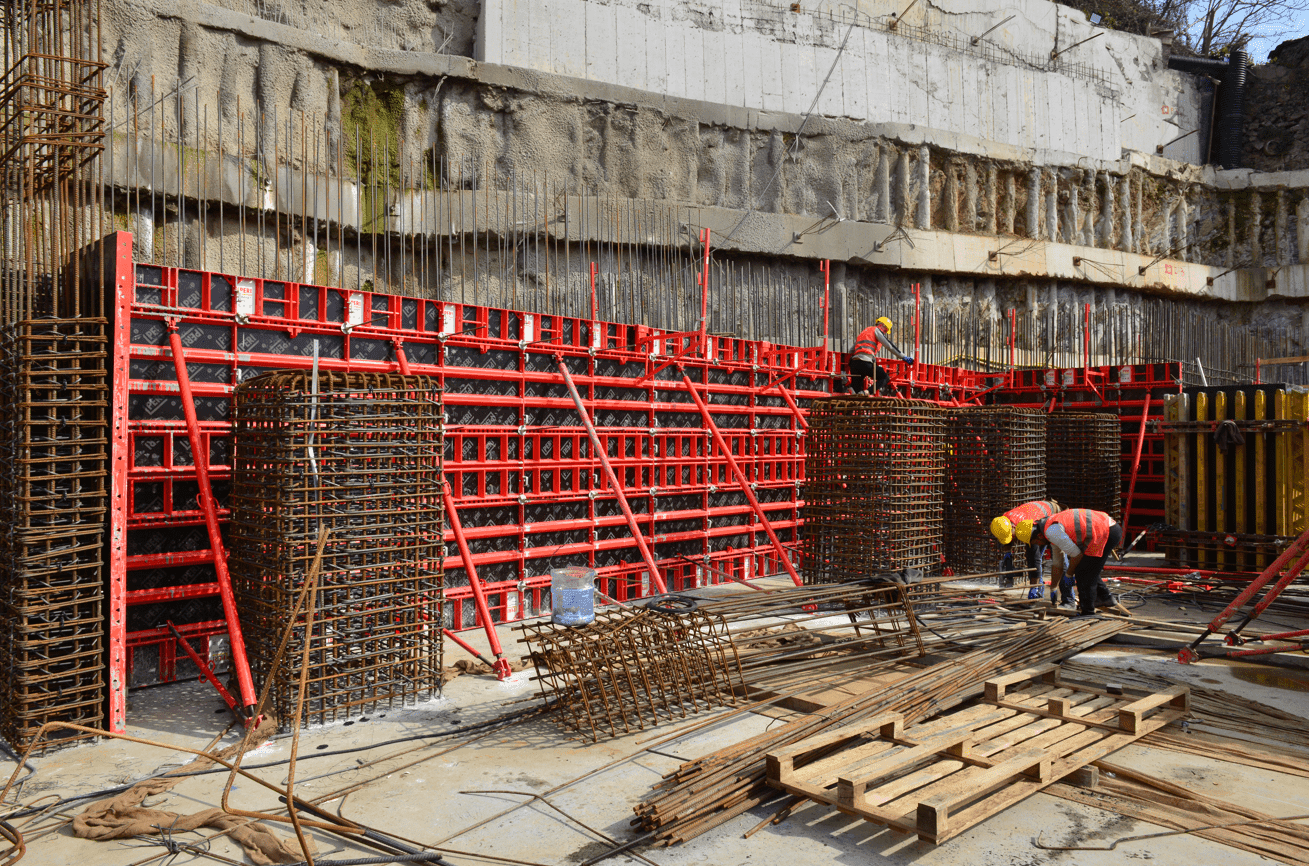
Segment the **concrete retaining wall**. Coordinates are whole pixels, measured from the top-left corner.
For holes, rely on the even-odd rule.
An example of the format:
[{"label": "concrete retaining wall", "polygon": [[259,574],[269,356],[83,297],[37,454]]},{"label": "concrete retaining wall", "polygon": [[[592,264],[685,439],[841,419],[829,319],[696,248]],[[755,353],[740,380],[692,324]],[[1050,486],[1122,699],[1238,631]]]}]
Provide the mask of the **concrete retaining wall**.
[{"label": "concrete retaining wall", "polygon": [[[1123,149],[1149,152],[1200,125],[1201,101],[1193,79],[1165,68],[1159,41],[1091,27],[1080,12],[1040,0],[991,5],[991,10],[977,11],[975,3],[916,4],[906,20],[896,21],[890,3],[832,4],[802,11],[745,0],[730,0],[711,9],[693,0],[485,0],[477,28],[476,59],[680,97],[767,111],[817,115],[880,123],[912,124],[1027,149],[1057,151],[1100,159],[1118,159]],[[1165,149],[1172,159],[1198,163],[1208,142],[1195,134]],[[974,45],[973,37],[999,25]]]}]

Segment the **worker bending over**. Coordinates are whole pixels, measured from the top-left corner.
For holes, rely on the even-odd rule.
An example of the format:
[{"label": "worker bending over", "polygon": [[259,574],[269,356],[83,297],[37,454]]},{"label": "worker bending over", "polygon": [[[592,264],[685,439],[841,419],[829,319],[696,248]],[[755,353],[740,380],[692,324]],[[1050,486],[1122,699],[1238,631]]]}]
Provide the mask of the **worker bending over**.
[{"label": "worker bending over", "polygon": [[892,328],[892,321],[885,316],[877,318],[875,324],[862,330],[859,334],[853,347],[849,364],[851,380],[851,389],[865,396],[869,395],[865,378],[875,379],[877,394],[887,393],[889,375],[878,365],[876,358],[881,348],[885,347],[892,355],[907,363],[913,363],[915,359],[904,353],[891,341],[889,334]]},{"label": "worker bending over", "polygon": [[[1063,552],[1076,581],[1080,615],[1093,615],[1097,607],[1103,607],[1123,615],[1131,615],[1110,593],[1101,576],[1109,551],[1122,545],[1122,528],[1111,516],[1103,512],[1086,509],[1069,509],[1037,521],[1022,521],[1015,528],[1015,537],[1027,544],[1044,540]],[[1054,557],[1052,572],[1056,585],[1062,581],[1065,568],[1060,558]]]},{"label": "worker bending over", "polygon": [[[1010,565],[1004,567],[1012,567],[1011,550],[1015,537],[1015,527],[1024,521],[1036,522],[1052,516],[1061,510],[1057,500],[1036,500],[1019,505],[992,520],[990,526],[993,535],[1005,550],[1006,557],[1010,559]],[[1033,582],[1038,584],[1028,598],[1040,598],[1042,591],[1040,586],[1043,582],[1042,565],[1046,544],[1026,544],[1026,568],[1034,574]],[[1059,605],[1071,607],[1075,600],[1071,575],[1067,575],[1063,580],[1051,582],[1051,604],[1055,603],[1057,597]],[[1054,553],[1054,559],[1062,559],[1062,554],[1057,548]]]}]

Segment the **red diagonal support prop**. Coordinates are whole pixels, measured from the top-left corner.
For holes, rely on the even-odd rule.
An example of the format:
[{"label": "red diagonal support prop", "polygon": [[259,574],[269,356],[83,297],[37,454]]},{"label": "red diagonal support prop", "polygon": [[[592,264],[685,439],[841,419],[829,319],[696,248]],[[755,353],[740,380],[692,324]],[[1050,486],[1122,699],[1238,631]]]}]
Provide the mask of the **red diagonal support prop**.
[{"label": "red diagonal support prop", "polygon": [[214,555],[214,567],[230,641],[233,667],[236,675],[242,708],[254,707],[256,697],[235,601],[227,565],[227,555],[221,535],[208,469],[208,452],[204,445],[200,430],[183,348],[176,319],[168,319],[170,346],[196,474],[199,502]]},{"label": "red diagonal support prop", "polygon": [[[1209,625],[1206,630],[1189,645],[1178,652],[1178,660],[1183,663],[1191,663],[1199,659],[1196,649],[1208,636],[1217,632],[1261,590],[1287,567],[1287,574],[1260,604],[1258,608],[1241,625],[1241,629],[1264,609],[1280,591],[1287,584],[1309,563],[1309,530],[1307,530],[1239,594]],[[1293,559],[1298,559],[1294,566],[1288,567]]]},{"label": "red diagonal support prop", "polygon": [[711,433],[718,447],[728,463],[740,487],[769,538],[783,564],[795,585],[802,586],[803,582],[790,559],[789,553],[777,537],[752,490],[749,481],[739,466],[725,440],[712,418],[707,406],[698,393],[694,384],[687,374],[682,370],[683,379],[694,401],[699,409],[706,427]]},{"label": "red diagonal support prop", "polygon": [[475,608],[486,632],[490,648],[497,660],[491,665],[501,681],[512,675],[507,658],[503,658],[503,651],[487,604],[485,589],[477,573],[472,554],[470,549],[459,518],[448,480],[443,485],[443,498],[447,520],[455,539],[474,597]]},{"label": "red diagonal support prop", "polygon": [[169,620],[165,623],[172,633],[175,639],[199,670],[204,679],[213,685],[232,712],[238,715],[244,723],[249,724],[250,719],[239,714],[235,699],[217,678],[208,663],[202,659],[176,627],[173,621]]},{"label": "red diagonal support prop", "polygon": [[562,355],[556,355],[555,358],[580,418],[587,432],[593,452],[600,462],[609,484],[613,489],[630,530],[650,571],[651,578],[660,593],[667,593],[667,588],[650,551],[644,540],[644,536],[627,501],[624,491],[610,463],[587,410],[572,378]]}]

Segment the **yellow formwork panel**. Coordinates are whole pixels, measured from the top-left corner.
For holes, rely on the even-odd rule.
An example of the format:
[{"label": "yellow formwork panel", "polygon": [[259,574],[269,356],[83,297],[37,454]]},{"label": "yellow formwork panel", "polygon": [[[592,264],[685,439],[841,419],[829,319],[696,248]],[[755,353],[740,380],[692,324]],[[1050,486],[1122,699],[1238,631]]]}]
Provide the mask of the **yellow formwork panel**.
[{"label": "yellow formwork panel", "polygon": [[[1274,518],[1277,535],[1290,535],[1289,507],[1288,466],[1289,443],[1287,434],[1275,434],[1276,443],[1275,448],[1276,452],[1274,468],[1276,487],[1274,493],[1278,512]],[[1287,420],[1290,411],[1288,396],[1285,391],[1277,391],[1274,400],[1276,420]]]},{"label": "yellow formwork panel", "polygon": [[[1267,466],[1268,436],[1259,435],[1254,437],[1255,488],[1254,515],[1255,524],[1252,531],[1256,534],[1269,534],[1272,525],[1267,507]],[[1255,420],[1269,420],[1269,408],[1266,392],[1260,390],[1255,393]],[[1258,567],[1262,570],[1268,563],[1266,555],[1261,552],[1256,557]]]},{"label": "yellow formwork panel", "polygon": [[[1247,533],[1247,501],[1248,497],[1246,463],[1248,454],[1247,450],[1252,444],[1252,437],[1246,437],[1246,443],[1236,448],[1233,470],[1232,485],[1232,523],[1234,531],[1239,534]],[[1231,414],[1232,418],[1239,423],[1247,419],[1247,394],[1239,391],[1233,395]],[[1238,565],[1243,571],[1252,565],[1247,555],[1240,554]]]},{"label": "yellow formwork panel", "polygon": [[[1234,531],[1239,534],[1246,532],[1246,501],[1247,497],[1246,476],[1247,446],[1251,443],[1248,437],[1247,444],[1237,447],[1232,483],[1233,487],[1233,519]],[[1234,395],[1232,410],[1232,418],[1238,422],[1247,420],[1247,395],[1241,391]]]},{"label": "yellow formwork panel", "polygon": [[[1190,526],[1190,512],[1188,499],[1189,483],[1189,434],[1172,432],[1165,435],[1165,522],[1182,529]],[[1164,417],[1169,422],[1187,421],[1191,396],[1185,394],[1165,396]],[[1174,549],[1168,554],[1174,559],[1181,551]]]},{"label": "yellow formwork panel", "polygon": [[[1195,433],[1195,486],[1196,496],[1195,531],[1206,532],[1213,530],[1210,522],[1211,512],[1207,498],[1207,472],[1208,436],[1203,433]],[[1200,421],[1208,420],[1209,400],[1208,395],[1201,393],[1194,396],[1195,420]],[[1195,553],[1196,562],[1199,567],[1205,567],[1208,558],[1206,551],[1196,548]]]},{"label": "yellow formwork panel", "polygon": [[[1227,489],[1226,454],[1214,443],[1214,484],[1213,521],[1212,532],[1227,532]],[[1212,411],[1214,420],[1219,421],[1227,419],[1227,394],[1220,392],[1213,396]],[[1220,551],[1215,556],[1216,561],[1225,565],[1230,563],[1232,557],[1226,552]]]},{"label": "yellow formwork panel", "polygon": [[1297,422],[1294,429],[1283,434],[1287,442],[1286,487],[1286,507],[1287,535],[1299,536],[1306,528],[1306,476],[1309,466],[1306,456],[1309,452],[1309,434],[1304,425],[1309,413],[1309,395],[1302,391],[1286,391],[1287,419]]}]

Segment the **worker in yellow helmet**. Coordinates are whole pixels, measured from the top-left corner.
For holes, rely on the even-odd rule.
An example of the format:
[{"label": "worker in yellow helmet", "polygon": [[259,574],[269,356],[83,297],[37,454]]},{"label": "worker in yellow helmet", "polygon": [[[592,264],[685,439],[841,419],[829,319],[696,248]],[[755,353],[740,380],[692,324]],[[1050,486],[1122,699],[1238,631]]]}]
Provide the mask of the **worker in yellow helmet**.
[{"label": "worker in yellow helmet", "polygon": [[1053,577],[1061,580],[1066,570],[1072,572],[1076,582],[1079,601],[1079,616],[1093,615],[1098,607],[1129,617],[1131,612],[1114,597],[1100,576],[1109,553],[1122,545],[1122,528],[1108,513],[1087,509],[1070,509],[1035,521],[1023,520],[1014,527],[1015,538],[1030,544],[1033,539],[1046,541],[1064,552],[1068,565],[1064,566],[1062,560],[1055,559]]},{"label": "worker in yellow helmet", "polygon": [[[1013,567],[1012,545],[1015,541],[1015,527],[1025,521],[1034,522],[1058,513],[1062,509],[1056,500],[1036,500],[1019,505],[992,519],[990,527],[992,534],[1004,549],[1000,570],[1006,570]],[[1042,563],[1046,544],[1025,544],[1026,554],[1026,566],[1032,583],[1038,584],[1030,588],[1028,597],[1035,599],[1043,597]],[[1072,608],[1076,602],[1073,593],[1073,582],[1070,575],[1066,580],[1056,582],[1051,587],[1051,605],[1055,604],[1058,596],[1060,606]],[[1062,556],[1056,547],[1052,554],[1057,558]]]},{"label": "worker in yellow helmet", "polygon": [[875,380],[877,393],[888,393],[889,376],[877,363],[876,358],[881,348],[885,348],[894,356],[907,363],[914,363],[914,358],[902,352],[889,337],[893,324],[889,318],[883,316],[878,318],[874,324],[862,330],[859,334],[852,349],[849,365],[851,390],[866,396],[869,392],[866,379],[871,378]]}]

